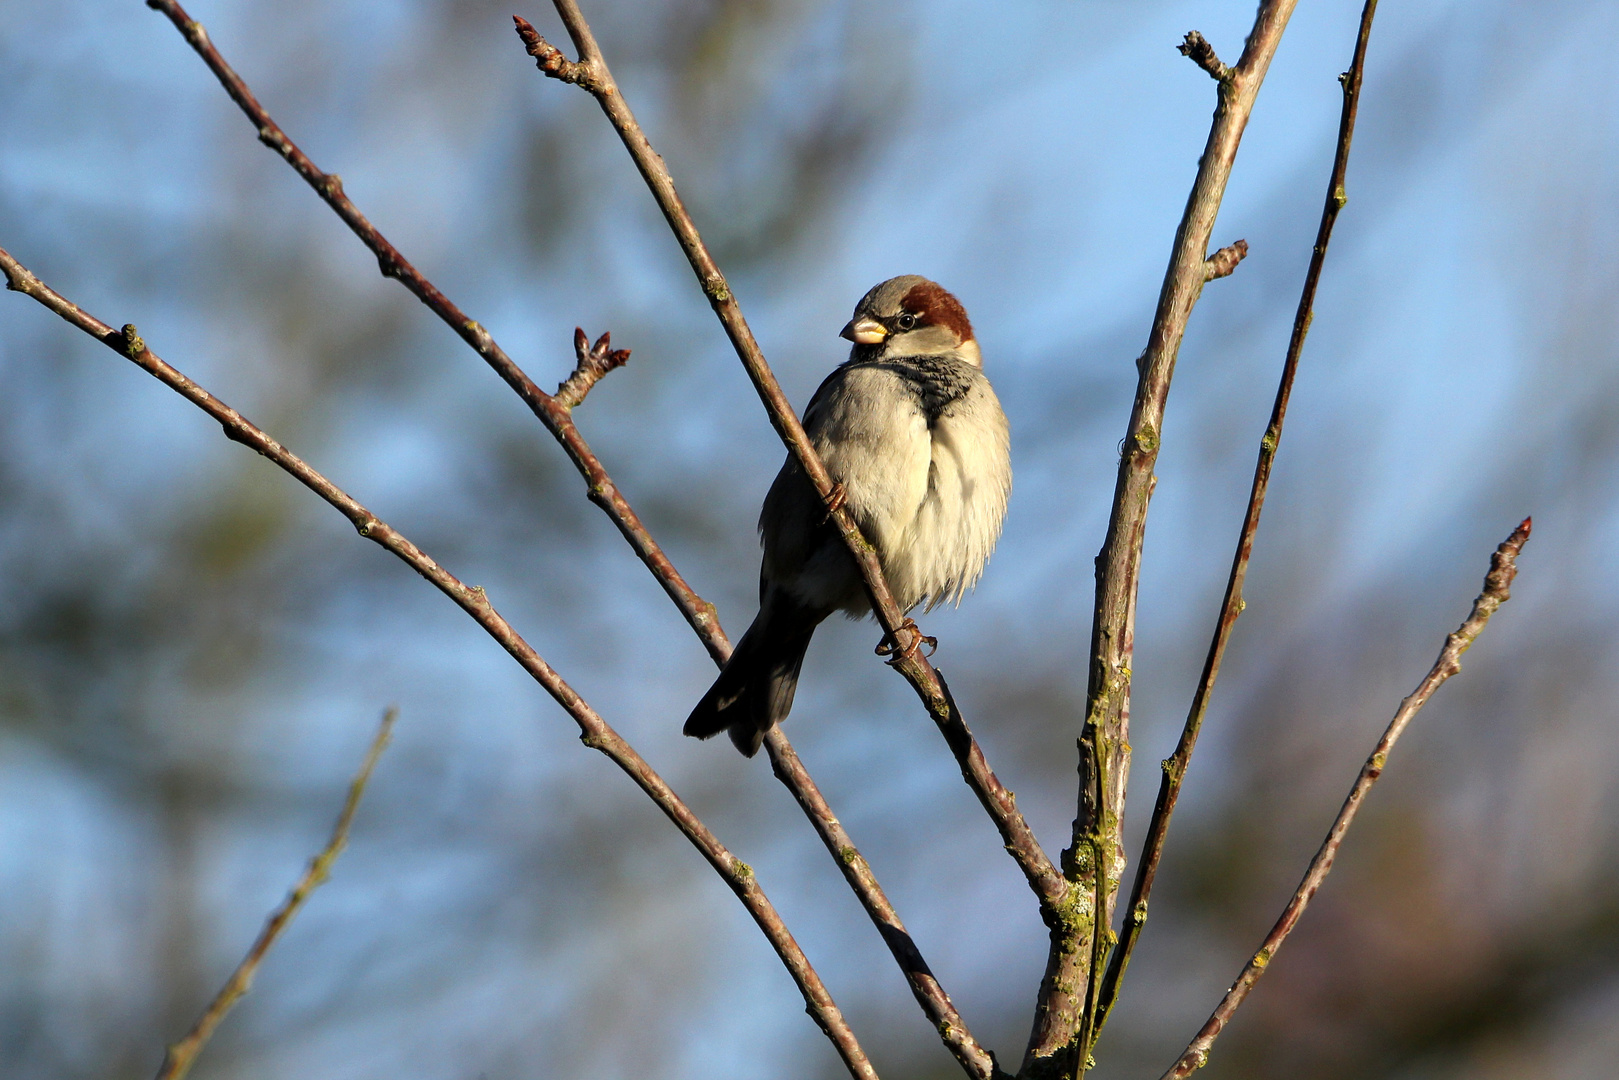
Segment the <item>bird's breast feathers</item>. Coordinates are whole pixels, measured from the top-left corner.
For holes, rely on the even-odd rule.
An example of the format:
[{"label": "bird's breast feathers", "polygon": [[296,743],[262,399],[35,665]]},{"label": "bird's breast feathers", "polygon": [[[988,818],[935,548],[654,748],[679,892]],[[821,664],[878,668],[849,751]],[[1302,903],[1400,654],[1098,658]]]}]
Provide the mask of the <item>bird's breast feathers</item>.
[{"label": "bird's breast feathers", "polygon": [[877,551],[896,599],[903,608],[958,600],[977,580],[999,536],[1010,490],[1009,436],[1005,416],[987,379],[975,368],[951,357],[925,357],[843,366],[825,382],[805,414],[808,431],[833,478],[845,487],[846,504]]}]

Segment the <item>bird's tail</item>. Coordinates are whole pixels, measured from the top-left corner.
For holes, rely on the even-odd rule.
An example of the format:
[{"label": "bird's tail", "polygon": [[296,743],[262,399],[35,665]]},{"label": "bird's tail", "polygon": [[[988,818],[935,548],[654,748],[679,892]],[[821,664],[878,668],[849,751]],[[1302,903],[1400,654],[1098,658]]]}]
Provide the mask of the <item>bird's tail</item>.
[{"label": "bird's tail", "polygon": [[707,739],[725,730],[744,756],[754,757],[769,729],[787,717],[792,705],[802,663],[814,630],[828,613],[802,606],[777,589],[767,588],[758,614],[716,680],[693,710],[683,728],[684,735]]}]

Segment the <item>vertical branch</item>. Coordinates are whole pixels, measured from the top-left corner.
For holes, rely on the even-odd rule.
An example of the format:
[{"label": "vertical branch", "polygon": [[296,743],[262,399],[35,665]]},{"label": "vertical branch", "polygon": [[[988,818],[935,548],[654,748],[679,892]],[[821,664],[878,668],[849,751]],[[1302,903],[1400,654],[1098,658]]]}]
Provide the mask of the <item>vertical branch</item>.
[{"label": "vertical branch", "polygon": [[1335,222],[1346,201],[1345,183],[1368,42],[1378,0],[1365,0],[1350,68],[1340,78],[1343,100],[1336,150],[1318,231],[1297,310],[1270,419],[1260,445],[1249,498],[1219,616],[1199,682],[1178,744],[1172,756],[1161,764],[1163,774],[1117,948],[1113,951],[1098,997],[1095,1028],[1099,1033],[1114,1003],[1133,950],[1147,918],[1148,904],[1170,823],[1231,633],[1244,607],[1243,585],[1304,342],[1313,319],[1313,304]]},{"label": "vertical branch", "polygon": [[1043,915],[1050,923],[1067,892],[1067,884],[1040,845],[1009,792],[991,770],[940,675],[916,647],[923,639],[920,629],[898,609],[872,546],[864,539],[852,516],[832,499],[833,483],[760,349],[738,303],[678,195],[666,164],[653,148],[619,90],[602,53],[575,0],[553,0],[580,58],[571,62],[524,19],[514,16],[517,31],[542,73],[582,88],[598,102],[645,180],[762,401],[773,426],[821,496],[861,572],[875,615],[895,648],[889,661],[912,685],[954,754],[964,777],[995,824],[1007,851],[1016,861],[1040,901]]},{"label": "vertical branch", "polygon": [[1131,668],[1141,553],[1164,412],[1178,351],[1190,314],[1212,272],[1207,246],[1244,128],[1296,0],[1262,0],[1241,58],[1233,68],[1221,64],[1201,35],[1189,35],[1183,50],[1216,79],[1218,98],[1209,137],[1177,232],[1146,349],[1138,361],[1139,383],[1124,440],[1107,536],[1096,563],[1097,588],[1090,651],[1086,715],[1080,741],[1080,790],[1071,846],[1063,854],[1063,870],[1074,889],[1074,901],[1064,920],[1052,928],[1047,972],[1041,986],[1023,1071],[1070,1075],[1086,1067],[1082,1028],[1092,1026],[1085,1010],[1094,999],[1095,959],[1106,947],[1115,896],[1125,860],[1120,837],[1130,755],[1128,742]]},{"label": "vertical branch", "polygon": [[1381,776],[1393,745],[1440,685],[1460,671],[1460,656],[1471,646],[1497,609],[1510,598],[1510,587],[1517,573],[1516,560],[1529,536],[1532,522],[1526,517],[1493,554],[1484,585],[1466,620],[1447,638],[1436,661],[1417,688],[1404,699],[1361,770],[1326,837],[1284,911],[1201,1030],[1161,1080],[1182,1080],[1206,1063],[1211,1046],[1275,956],[1330,871],[1342,841],[1367,794]]},{"label": "vertical branch", "polygon": [[128,359],[191,402],[220,424],[227,438],[245,445],[274,463],[341,513],[364,536],[398,557],[462,608],[540,684],[577,724],[583,744],[604,754],[641,788],[728,884],[765,935],[805,999],[807,1013],[822,1028],[852,1076],[862,1080],[876,1080],[877,1075],[836,1004],[748,866],[731,853],[661,777],[511,626],[490,602],[482,587],[466,585],[397,531],[235,410],[150,351],[132,324],[117,331],[58,294],[0,248],[0,267],[11,290],[22,292]]},{"label": "vertical branch", "polygon": [[271,914],[247,954],[187,1034],[168,1048],[156,1080],[183,1080],[214,1031],[240,998],[249,992],[256,973],[265,956],[314,890],[327,880],[332,866],[345,847],[353,818],[376,764],[389,741],[398,710],[392,706],[386,710],[359,770],[351,781],[346,799],[328,843],[312,860],[285,900]]}]

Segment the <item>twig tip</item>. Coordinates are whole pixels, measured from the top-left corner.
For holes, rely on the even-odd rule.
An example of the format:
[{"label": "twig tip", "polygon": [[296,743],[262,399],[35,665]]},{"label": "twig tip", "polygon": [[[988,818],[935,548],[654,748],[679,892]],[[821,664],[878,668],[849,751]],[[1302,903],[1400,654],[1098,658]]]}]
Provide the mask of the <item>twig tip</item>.
[{"label": "twig tip", "polygon": [[1240,239],[1228,246],[1220,249],[1205,259],[1205,267],[1206,281],[1231,275],[1249,251],[1249,246],[1246,240]]},{"label": "twig tip", "polygon": [[562,406],[570,410],[582,402],[593,385],[610,371],[625,364],[631,354],[631,349],[612,349],[610,332],[605,332],[592,344],[582,327],[576,327],[573,340],[576,357],[576,367],[566,380],[560,384],[554,398]]},{"label": "twig tip", "polygon": [[1199,31],[1193,30],[1188,32],[1177,50],[1202,68],[1212,77],[1221,82],[1228,80],[1232,74],[1232,70],[1219,60],[1214,48]]},{"label": "twig tip", "polygon": [[513,15],[514,26],[529,55],[535,58],[538,67],[546,75],[564,82],[572,83],[594,93],[599,89],[595,66],[587,60],[571,61],[557,48],[549,43],[527,20],[517,15]]}]

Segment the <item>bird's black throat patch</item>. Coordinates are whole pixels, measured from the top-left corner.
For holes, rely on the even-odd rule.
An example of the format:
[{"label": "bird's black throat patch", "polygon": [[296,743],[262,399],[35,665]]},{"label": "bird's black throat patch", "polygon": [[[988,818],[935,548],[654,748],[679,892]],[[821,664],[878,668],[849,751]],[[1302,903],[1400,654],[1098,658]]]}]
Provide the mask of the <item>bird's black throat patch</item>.
[{"label": "bird's black throat patch", "polygon": [[920,355],[890,358],[863,365],[885,369],[900,377],[905,386],[914,394],[931,430],[941,415],[955,402],[966,394],[977,370],[957,357],[942,355]]}]

